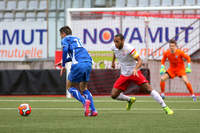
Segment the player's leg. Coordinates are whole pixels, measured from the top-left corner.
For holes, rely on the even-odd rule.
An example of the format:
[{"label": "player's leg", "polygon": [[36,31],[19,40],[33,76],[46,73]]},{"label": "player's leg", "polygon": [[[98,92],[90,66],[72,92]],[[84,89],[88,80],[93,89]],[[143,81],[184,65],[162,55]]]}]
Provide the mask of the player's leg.
[{"label": "player's leg", "polygon": [[112,98],[117,100],[126,101],[128,102],[127,105],[126,109],[129,110],[130,110],[132,105],[136,100],[136,98],[134,97],[130,97],[126,95],[123,94],[123,90],[124,92],[127,88],[129,84],[128,78],[124,76],[120,75],[121,76],[117,79],[111,92],[111,96]]},{"label": "player's leg", "polygon": [[149,83],[144,83],[140,85],[142,89],[143,88],[145,90],[147,90],[152,97],[163,107],[166,107],[166,105],[164,101],[156,90],[153,90]]},{"label": "player's leg", "polygon": [[164,100],[165,96],[165,93],[164,95],[165,91],[165,82],[168,78],[169,80],[169,75],[170,74],[166,73],[165,74],[161,76],[160,86],[161,90],[161,96]]},{"label": "player's leg", "polygon": [[87,88],[87,82],[80,82],[80,88],[84,95],[86,99],[90,100],[90,106],[91,112],[90,116],[97,116],[98,114],[98,113],[95,107],[92,94],[91,93]]},{"label": "player's leg", "polygon": [[80,92],[76,87],[78,83],[74,83],[68,80],[67,83],[69,84],[67,86],[70,88],[68,90],[71,95],[76,99],[82,103],[84,106],[85,102],[85,99],[81,94]]},{"label": "player's leg", "polygon": [[90,104],[91,114],[87,114],[90,116],[97,116],[98,114],[96,109],[95,108],[93,100],[93,97],[91,93],[87,88],[88,82],[90,78],[90,74],[92,70],[92,64],[88,62],[83,62],[85,63],[80,63],[79,68],[80,66],[79,70],[81,70],[79,75],[77,76],[83,75],[79,78],[80,84],[79,86],[85,97],[89,102],[90,100]]},{"label": "player's leg", "polygon": [[192,88],[192,86],[187,77],[187,75],[185,75],[181,76],[181,77],[185,84],[188,90],[192,96],[194,102],[195,100],[196,102],[196,97]]},{"label": "player's leg", "polygon": [[[67,98],[71,98],[71,95],[69,91],[70,86],[67,85],[69,85],[68,80],[69,82],[68,78],[68,74],[69,75],[72,63],[70,62],[68,62],[68,64],[67,62],[65,66],[66,70],[66,80],[67,78],[66,87],[66,96]],[[61,62],[61,64],[62,64],[62,63]]]},{"label": "player's leg", "polygon": [[167,106],[164,101],[161,97],[159,93],[155,90],[153,90],[148,81],[141,72],[139,69],[138,74],[138,76],[132,76],[132,78],[133,82],[134,82],[138,85],[145,90],[147,90],[148,93],[149,91],[149,95],[150,93],[152,97],[163,107],[164,111],[168,114],[173,114],[173,111],[168,107]]},{"label": "player's leg", "polygon": [[122,90],[121,90],[114,88],[113,88],[111,92],[111,97],[114,99],[124,101],[129,101],[130,99],[131,98],[127,96],[122,93]]},{"label": "player's leg", "polygon": [[89,116],[90,111],[89,109],[90,105],[90,101],[86,99],[81,95],[80,91],[76,88],[82,80],[84,77],[83,69],[81,67],[82,65],[78,63],[79,64],[76,64],[72,65],[71,70],[68,76],[68,79],[71,84],[71,88],[70,86],[69,91],[72,95],[74,97],[81,102],[82,102],[82,103],[84,107],[85,112],[85,116]]},{"label": "player's leg", "polygon": [[[69,91],[70,85],[69,81],[70,82],[68,79],[66,82],[66,96],[67,98],[71,98],[71,93]],[[66,76],[66,78],[67,78],[67,77]]]},{"label": "player's leg", "polygon": [[167,106],[162,98],[156,90],[153,90],[149,83],[145,83],[141,84],[141,86],[142,88],[147,90],[150,94],[162,107],[165,112],[170,115],[173,114],[173,111]]}]

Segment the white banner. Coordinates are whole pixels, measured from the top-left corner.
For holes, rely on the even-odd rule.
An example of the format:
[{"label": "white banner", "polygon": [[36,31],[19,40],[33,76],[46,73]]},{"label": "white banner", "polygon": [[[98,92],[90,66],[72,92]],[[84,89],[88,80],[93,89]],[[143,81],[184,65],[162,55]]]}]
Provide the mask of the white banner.
[{"label": "white banner", "polygon": [[47,58],[47,23],[45,22],[0,22],[0,60],[3,61],[23,61],[26,59],[36,59]]},{"label": "white banner", "polygon": [[[142,57],[146,57],[145,30],[145,17],[134,17],[124,17],[121,21],[119,17],[103,17],[102,19],[84,20],[72,20],[72,24],[73,34],[78,36],[82,39],[85,46],[89,51],[110,51],[111,46],[113,43],[114,36],[118,33],[122,33],[125,38],[125,42],[135,46],[138,52]],[[194,24],[196,25],[188,26],[196,20],[194,19],[188,19],[166,18],[149,18],[149,27],[147,32],[148,40],[148,55],[159,48],[160,46],[169,41],[172,37],[176,36],[175,39],[178,43],[179,47],[181,47],[184,45],[183,50],[187,52],[190,47],[199,41],[199,37],[196,37],[199,33],[198,23]],[[170,47],[167,45],[155,53],[154,54],[155,58],[157,56],[160,58],[164,50],[168,49]],[[196,49],[193,46],[194,50],[190,50],[191,54]],[[120,31],[122,27],[122,32]],[[180,31],[182,33],[179,35]]]}]

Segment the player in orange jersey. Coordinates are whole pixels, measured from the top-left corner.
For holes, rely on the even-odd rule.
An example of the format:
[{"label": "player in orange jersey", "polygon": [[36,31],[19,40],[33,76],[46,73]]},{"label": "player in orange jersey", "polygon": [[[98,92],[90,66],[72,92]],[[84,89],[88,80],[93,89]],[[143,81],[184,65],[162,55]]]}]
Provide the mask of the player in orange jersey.
[{"label": "player in orange jersey", "polygon": [[[186,73],[190,73],[191,71],[191,63],[190,65],[191,60],[189,56],[182,51],[183,50],[178,49],[177,44],[175,40],[170,40],[169,43],[169,47],[170,47],[165,53],[164,51],[163,57],[161,61],[161,65],[160,74],[162,75],[161,78],[160,84],[161,90],[161,96],[164,100],[165,96],[164,94],[165,90],[165,81],[170,78],[172,78],[172,79],[177,76],[181,78],[184,82],[191,95],[192,95],[193,101],[196,101],[196,96],[195,96],[191,85],[187,77]],[[166,72],[165,67],[164,65],[167,58],[168,58],[170,65],[167,71]],[[186,59],[188,64],[187,68],[185,70],[184,59]]]}]

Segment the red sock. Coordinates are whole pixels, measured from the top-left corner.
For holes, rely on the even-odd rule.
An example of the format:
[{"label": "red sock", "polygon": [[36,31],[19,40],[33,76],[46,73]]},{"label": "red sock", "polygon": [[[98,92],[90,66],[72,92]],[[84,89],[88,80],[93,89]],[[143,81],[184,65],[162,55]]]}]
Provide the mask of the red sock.
[{"label": "red sock", "polygon": [[194,93],[192,87],[190,83],[186,83],[187,88],[189,91],[192,96]]},{"label": "red sock", "polygon": [[160,81],[161,94],[162,93],[166,92],[165,91],[165,81]]}]

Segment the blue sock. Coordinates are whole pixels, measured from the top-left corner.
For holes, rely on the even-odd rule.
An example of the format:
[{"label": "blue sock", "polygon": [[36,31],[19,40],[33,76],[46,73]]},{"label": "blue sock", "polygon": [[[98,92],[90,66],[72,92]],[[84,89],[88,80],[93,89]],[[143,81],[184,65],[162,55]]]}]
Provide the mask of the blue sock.
[{"label": "blue sock", "polygon": [[89,90],[84,90],[86,91],[83,91],[84,96],[85,94],[86,99],[89,99],[90,101],[91,102],[90,107],[92,111],[96,111],[93,100],[93,97]]},{"label": "blue sock", "polygon": [[73,87],[71,87],[70,89],[69,87],[69,92],[70,92],[72,96],[82,103],[84,106],[85,102],[85,99],[81,94],[79,90]]}]

